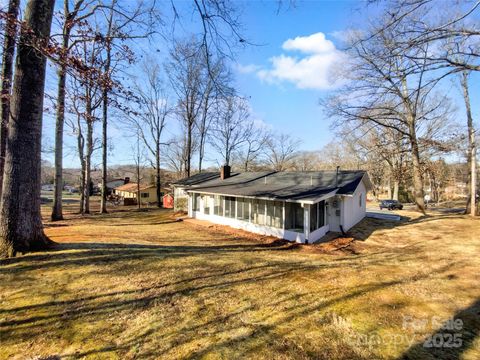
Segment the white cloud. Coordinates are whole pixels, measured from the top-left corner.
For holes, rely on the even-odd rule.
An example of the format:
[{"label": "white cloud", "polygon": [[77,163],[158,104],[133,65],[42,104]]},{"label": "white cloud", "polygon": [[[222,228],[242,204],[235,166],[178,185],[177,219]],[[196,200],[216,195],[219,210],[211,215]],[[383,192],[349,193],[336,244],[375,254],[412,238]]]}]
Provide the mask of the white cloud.
[{"label": "white cloud", "polygon": [[345,59],[345,54],[335,48],[334,43],[326,39],[324,34],[319,32],[308,36],[289,39],[283,43],[282,49],[291,51],[296,50],[306,54],[302,57],[292,56],[283,54],[270,58],[271,65],[271,69],[263,69],[256,71],[257,76],[262,80],[271,83],[280,83],[286,81],[294,84],[297,88],[304,89],[310,89],[325,90],[333,88],[339,83],[335,76]]},{"label": "white cloud", "polygon": [[285,50],[298,50],[304,53],[310,54],[321,53],[329,53],[335,50],[335,46],[331,41],[326,39],[325,35],[320,32],[309,36],[301,37],[297,37],[294,39],[289,39],[283,43],[282,48]]}]

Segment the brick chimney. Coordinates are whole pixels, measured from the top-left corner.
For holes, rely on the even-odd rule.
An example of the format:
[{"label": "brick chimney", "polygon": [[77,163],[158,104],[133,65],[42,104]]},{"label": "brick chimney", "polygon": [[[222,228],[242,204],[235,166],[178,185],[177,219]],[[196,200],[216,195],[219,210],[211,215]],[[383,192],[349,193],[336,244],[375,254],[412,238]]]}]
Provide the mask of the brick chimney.
[{"label": "brick chimney", "polygon": [[128,184],[130,182],[130,178],[129,177],[125,177],[124,180],[124,184]]},{"label": "brick chimney", "polygon": [[220,178],[223,180],[229,178],[231,174],[231,167],[229,165],[225,165],[221,167],[220,172]]}]

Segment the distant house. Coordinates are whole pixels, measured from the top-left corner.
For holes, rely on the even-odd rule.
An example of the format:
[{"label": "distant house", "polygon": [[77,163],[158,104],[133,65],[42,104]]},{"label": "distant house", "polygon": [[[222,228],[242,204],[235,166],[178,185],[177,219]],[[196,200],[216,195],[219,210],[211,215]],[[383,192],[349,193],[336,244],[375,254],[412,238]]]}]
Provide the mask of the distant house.
[{"label": "distant house", "polygon": [[188,214],[191,217],[246,230],[255,233],[267,235],[303,243],[318,241],[330,231],[339,232],[348,230],[365,217],[366,211],[366,194],[372,185],[365,171],[276,172],[268,171],[262,172],[230,173],[229,167],[223,167],[221,174],[205,175],[203,180],[199,180],[201,173],[177,182],[173,185],[186,193]]},{"label": "distant house", "polygon": [[[107,181],[106,185],[107,191],[107,195],[108,195],[112,194],[114,189],[122,185],[127,184],[130,182],[130,178],[128,177],[124,177],[126,178],[118,178]],[[97,185],[100,190],[102,188],[102,184],[100,183]]]},{"label": "distant house", "polygon": [[[117,195],[126,200],[124,204],[138,204],[137,199],[138,192],[138,188],[137,183],[132,183],[128,183],[117,187],[113,190],[113,194]],[[156,185],[148,185],[140,184],[140,198],[141,204],[155,203],[157,202]]]}]

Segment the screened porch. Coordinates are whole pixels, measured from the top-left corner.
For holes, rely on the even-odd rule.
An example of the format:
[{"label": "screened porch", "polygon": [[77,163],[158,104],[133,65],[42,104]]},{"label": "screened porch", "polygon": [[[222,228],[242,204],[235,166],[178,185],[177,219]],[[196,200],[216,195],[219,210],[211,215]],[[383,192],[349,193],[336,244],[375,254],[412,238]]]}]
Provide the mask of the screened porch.
[{"label": "screened porch", "polygon": [[[191,203],[192,217],[201,218],[218,223],[244,228],[246,224],[254,225],[263,229],[266,228],[299,234],[302,234],[303,240],[308,239],[310,234],[314,233],[316,230],[324,228],[327,224],[326,205],[325,201],[321,201],[314,204],[304,204],[296,202],[267,200],[251,198],[193,193],[191,197]],[[272,235],[276,236],[281,233],[273,231]],[[256,231],[250,225],[248,231]],[[283,233],[280,237],[286,238]]]}]

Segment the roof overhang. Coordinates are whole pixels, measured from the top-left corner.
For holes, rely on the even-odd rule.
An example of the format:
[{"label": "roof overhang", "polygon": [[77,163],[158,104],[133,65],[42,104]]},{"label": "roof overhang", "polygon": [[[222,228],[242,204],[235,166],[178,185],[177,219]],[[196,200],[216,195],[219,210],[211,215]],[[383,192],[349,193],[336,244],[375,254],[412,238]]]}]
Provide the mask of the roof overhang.
[{"label": "roof overhang", "polygon": [[201,189],[191,189],[185,191],[188,193],[195,193],[207,195],[218,196],[226,196],[240,198],[245,198],[261,200],[274,201],[282,201],[294,203],[309,204],[314,204],[331,197],[335,195],[337,191],[337,189],[331,192],[322,195],[313,199],[309,200],[303,200],[289,199],[270,197],[249,196],[247,195],[235,195],[224,193],[214,193],[206,191],[202,191]]}]

